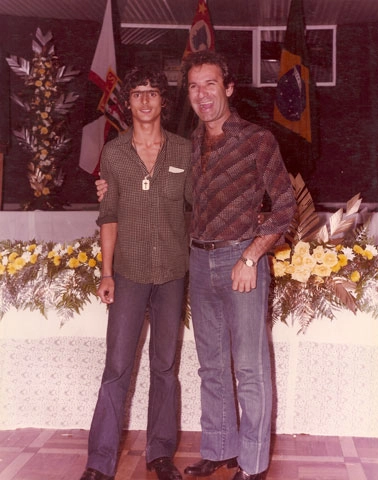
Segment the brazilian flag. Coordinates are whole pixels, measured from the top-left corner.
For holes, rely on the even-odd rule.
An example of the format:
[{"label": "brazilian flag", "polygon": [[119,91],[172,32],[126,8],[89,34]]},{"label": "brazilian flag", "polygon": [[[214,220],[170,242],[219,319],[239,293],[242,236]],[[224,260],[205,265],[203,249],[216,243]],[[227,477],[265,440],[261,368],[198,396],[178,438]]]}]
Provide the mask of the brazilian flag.
[{"label": "brazilian flag", "polygon": [[274,118],[277,128],[277,138],[280,144],[281,152],[289,172],[295,175],[300,173],[304,179],[309,179],[315,168],[315,161],[318,155],[318,146],[315,95],[315,87],[310,74],[310,61],[306,43],[303,4],[303,0],[291,0],[290,9],[284,43],[281,55],[280,68],[276,91],[276,96],[274,108]]}]

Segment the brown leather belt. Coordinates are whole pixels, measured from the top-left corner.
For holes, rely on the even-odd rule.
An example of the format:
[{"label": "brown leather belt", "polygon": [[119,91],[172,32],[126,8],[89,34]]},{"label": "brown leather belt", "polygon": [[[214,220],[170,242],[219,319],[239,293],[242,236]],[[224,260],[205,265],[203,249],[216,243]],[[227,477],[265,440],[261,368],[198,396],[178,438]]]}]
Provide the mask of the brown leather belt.
[{"label": "brown leather belt", "polygon": [[209,251],[210,250],[214,250],[219,248],[223,248],[229,246],[233,246],[237,245],[241,243],[241,241],[226,241],[206,242],[202,242],[192,239],[191,242],[191,246],[205,250]]}]

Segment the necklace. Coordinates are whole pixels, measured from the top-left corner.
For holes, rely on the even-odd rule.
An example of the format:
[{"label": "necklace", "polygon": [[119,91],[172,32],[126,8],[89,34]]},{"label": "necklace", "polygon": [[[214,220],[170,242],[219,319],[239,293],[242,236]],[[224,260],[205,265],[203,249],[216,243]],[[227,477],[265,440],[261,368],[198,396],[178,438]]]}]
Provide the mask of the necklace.
[{"label": "necklace", "polygon": [[157,159],[162,149],[164,141],[164,138],[162,132],[161,133],[160,144],[158,152],[152,166],[149,171],[145,163],[141,158],[139,154],[137,149],[135,139],[133,134],[132,139],[132,144],[134,148],[138,155],[138,157],[140,161],[141,167],[143,168],[144,172],[147,172],[142,181],[142,190],[147,192],[150,188],[150,180],[153,174]]}]

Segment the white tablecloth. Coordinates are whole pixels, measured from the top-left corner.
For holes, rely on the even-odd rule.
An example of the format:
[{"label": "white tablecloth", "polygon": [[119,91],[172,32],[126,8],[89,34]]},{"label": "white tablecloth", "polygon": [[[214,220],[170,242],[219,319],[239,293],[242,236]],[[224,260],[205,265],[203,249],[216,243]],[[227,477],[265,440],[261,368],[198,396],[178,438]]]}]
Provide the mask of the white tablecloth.
[{"label": "white tablecloth", "polygon": [[[340,311],[335,321],[317,320],[312,324],[305,335],[297,335],[298,326],[274,325],[271,337],[271,346],[275,392],[273,429],[278,433],[302,433],[323,435],[378,436],[378,321],[362,314],[355,316],[350,311]],[[49,312],[48,320],[36,312],[11,310],[0,322],[0,429],[8,429],[26,427],[55,428],[89,428],[102,373],[105,353],[106,309],[94,296],[80,316],[76,316],[62,327],[54,311]],[[94,234],[98,212],[0,212],[0,239],[28,240],[33,238],[63,242]],[[178,355],[179,365],[181,425],[182,430],[200,430],[200,411],[198,365],[192,331],[184,328]],[[128,400],[126,428],[145,430],[149,381],[147,340],[140,348],[133,386]],[[378,236],[378,214],[374,214],[371,232]],[[144,338],[149,337],[147,328]]]},{"label": "white tablecloth", "polygon": [[[341,311],[333,322],[327,319],[314,321],[305,335],[297,335],[298,325],[276,324],[272,331],[271,346],[275,392],[273,429],[278,433],[301,433],[319,435],[378,436],[378,321],[362,314],[355,316],[350,311]],[[47,320],[37,313],[14,311],[8,312],[0,323],[0,346],[2,354],[0,358],[0,430],[26,427],[49,428],[89,428],[102,373],[105,351],[106,309],[94,297],[92,302],[80,316],[76,316],[62,327],[52,311]],[[192,331],[184,327],[178,355],[180,388],[181,430],[200,430],[200,412],[198,364]],[[143,335],[144,343],[137,358],[136,370],[128,402],[126,426],[130,429],[145,429],[149,382],[148,351],[148,328]]]}]

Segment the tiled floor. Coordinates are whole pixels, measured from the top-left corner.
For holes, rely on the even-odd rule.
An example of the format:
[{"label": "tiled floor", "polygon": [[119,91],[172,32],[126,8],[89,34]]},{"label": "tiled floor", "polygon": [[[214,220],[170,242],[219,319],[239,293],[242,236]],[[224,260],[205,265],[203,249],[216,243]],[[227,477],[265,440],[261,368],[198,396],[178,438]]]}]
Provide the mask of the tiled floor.
[{"label": "tiled floor", "polygon": [[[267,480],[378,480],[378,438],[325,437],[302,435],[275,435],[272,439],[272,455]],[[0,431],[0,480],[79,480],[85,466],[88,431],[79,430],[55,430],[22,429],[10,431]],[[125,433],[116,480],[156,480],[156,475],[146,470],[144,457],[145,431],[131,431]],[[178,451],[174,462],[182,472],[187,464],[199,460],[200,432],[181,432]],[[232,478],[234,471],[223,467],[210,477],[214,480],[227,480]],[[184,480],[192,478],[184,475]]]}]

